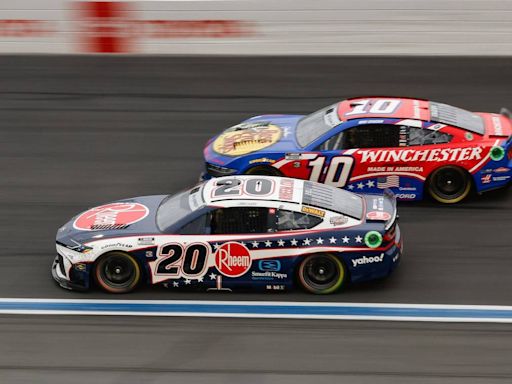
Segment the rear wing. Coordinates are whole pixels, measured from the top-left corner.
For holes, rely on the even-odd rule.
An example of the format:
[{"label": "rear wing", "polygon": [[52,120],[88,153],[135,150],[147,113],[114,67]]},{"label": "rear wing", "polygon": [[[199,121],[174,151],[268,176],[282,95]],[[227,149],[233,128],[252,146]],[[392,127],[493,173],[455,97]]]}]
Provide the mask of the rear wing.
[{"label": "rear wing", "polygon": [[[503,116],[509,119],[512,126],[512,112],[508,109],[504,107],[502,107],[499,113]],[[511,149],[512,151],[512,133],[508,138],[506,142],[505,147],[508,147],[510,151]]]},{"label": "rear wing", "polygon": [[386,188],[383,193],[386,200],[392,205],[393,209],[393,213],[391,218],[387,221],[385,229],[388,230],[393,224],[397,218],[398,217],[397,210],[397,202],[396,197],[392,190],[388,188]]},{"label": "rear wing", "polygon": [[397,203],[395,194],[388,188],[384,190],[382,194],[365,194],[367,205],[366,221],[376,221],[385,222],[385,230],[388,230],[394,223],[397,217]]}]

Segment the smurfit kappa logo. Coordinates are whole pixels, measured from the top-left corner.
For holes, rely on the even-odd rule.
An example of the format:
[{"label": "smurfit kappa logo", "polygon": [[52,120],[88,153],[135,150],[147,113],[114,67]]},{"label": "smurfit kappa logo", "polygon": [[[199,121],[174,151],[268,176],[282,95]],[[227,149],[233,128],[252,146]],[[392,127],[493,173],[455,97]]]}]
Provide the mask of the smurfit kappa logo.
[{"label": "smurfit kappa logo", "polygon": [[258,266],[259,270],[263,271],[276,272],[280,271],[281,267],[281,262],[278,260],[260,260],[258,264]]},{"label": "smurfit kappa logo", "polygon": [[384,257],[384,253],[383,253],[379,256],[371,256],[369,257],[365,256],[355,259],[350,260],[352,261],[353,267],[357,267],[359,265],[378,263],[382,262]]}]

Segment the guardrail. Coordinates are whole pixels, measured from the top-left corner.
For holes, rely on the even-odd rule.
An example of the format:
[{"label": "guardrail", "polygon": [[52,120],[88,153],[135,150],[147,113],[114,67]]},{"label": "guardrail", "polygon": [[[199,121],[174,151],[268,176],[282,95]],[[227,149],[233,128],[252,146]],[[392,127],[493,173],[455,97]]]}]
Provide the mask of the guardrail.
[{"label": "guardrail", "polygon": [[97,1],[31,0],[10,1],[0,5],[0,53],[124,53],[149,54],[294,55],[497,55],[510,56],[512,52],[512,0],[506,0],[315,0],[239,0]]}]

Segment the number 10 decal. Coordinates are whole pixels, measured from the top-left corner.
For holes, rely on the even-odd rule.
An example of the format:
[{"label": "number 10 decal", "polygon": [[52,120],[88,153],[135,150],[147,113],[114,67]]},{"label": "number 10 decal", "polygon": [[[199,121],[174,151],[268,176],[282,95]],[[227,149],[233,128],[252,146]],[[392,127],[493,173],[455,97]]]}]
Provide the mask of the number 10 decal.
[{"label": "number 10 decal", "polygon": [[333,157],[328,165],[324,167],[326,160],[325,156],[320,156],[309,162],[308,166],[312,168],[309,181],[322,182],[321,179],[322,174],[326,174],[323,183],[340,188],[344,187],[348,181],[353,167],[354,159],[349,156],[341,156]]},{"label": "number 10 decal", "polygon": [[401,104],[401,100],[397,99],[379,99],[373,102],[372,105],[372,100],[367,99],[363,100],[359,100],[358,102],[350,105],[354,107],[352,111],[345,113],[345,116],[355,115],[362,114],[390,114],[394,112],[399,106]]}]

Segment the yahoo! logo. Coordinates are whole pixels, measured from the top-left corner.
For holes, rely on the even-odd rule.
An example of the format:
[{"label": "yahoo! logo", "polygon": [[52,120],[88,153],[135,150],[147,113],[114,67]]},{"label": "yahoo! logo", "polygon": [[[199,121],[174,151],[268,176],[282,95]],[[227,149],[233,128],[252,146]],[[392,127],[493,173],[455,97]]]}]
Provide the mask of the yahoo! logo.
[{"label": "yahoo! logo", "polygon": [[353,267],[356,267],[360,265],[378,263],[382,262],[384,257],[384,253],[383,253],[379,256],[371,256],[369,257],[365,256],[355,259],[350,260],[352,261]]}]

